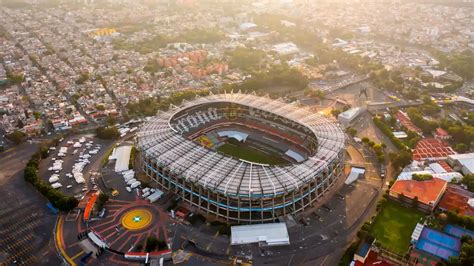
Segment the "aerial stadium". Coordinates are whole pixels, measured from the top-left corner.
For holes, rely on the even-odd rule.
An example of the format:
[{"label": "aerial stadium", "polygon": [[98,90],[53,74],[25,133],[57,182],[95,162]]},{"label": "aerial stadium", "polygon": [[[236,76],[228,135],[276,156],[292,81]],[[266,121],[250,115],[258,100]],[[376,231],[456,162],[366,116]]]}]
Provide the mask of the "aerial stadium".
[{"label": "aerial stadium", "polygon": [[323,196],[335,188],[343,172],[345,149],[345,136],[342,130],[337,124],[319,114],[299,106],[296,102],[287,104],[281,100],[274,100],[252,94],[230,93],[196,98],[191,101],[185,101],[178,107],[174,106],[165,112],[161,112],[142,126],[137,136],[137,147],[141,154],[143,171],[162,188],[168,191],[172,191],[186,202],[204,212],[234,223],[258,223],[275,220],[284,215],[300,213],[322,200]]}]

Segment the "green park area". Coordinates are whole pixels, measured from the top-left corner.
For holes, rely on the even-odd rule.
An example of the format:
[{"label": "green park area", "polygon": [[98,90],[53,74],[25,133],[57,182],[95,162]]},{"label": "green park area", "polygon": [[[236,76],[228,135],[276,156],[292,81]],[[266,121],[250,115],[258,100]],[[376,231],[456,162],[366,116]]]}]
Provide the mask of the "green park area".
[{"label": "green park area", "polygon": [[411,239],[411,235],[417,223],[426,216],[421,212],[412,208],[408,208],[404,207],[398,203],[389,200],[383,203],[381,212],[377,216],[375,221],[370,228],[370,234],[375,237],[377,241],[385,248],[402,255],[406,252],[410,244]]},{"label": "green park area", "polygon": [[251,147],[244,145],[237,145],[230,143],[226,143],[217,148],[217,151],[235,157],[248,161],[257,163],[275,165],[289,163],[277,154],[269,154]]}]

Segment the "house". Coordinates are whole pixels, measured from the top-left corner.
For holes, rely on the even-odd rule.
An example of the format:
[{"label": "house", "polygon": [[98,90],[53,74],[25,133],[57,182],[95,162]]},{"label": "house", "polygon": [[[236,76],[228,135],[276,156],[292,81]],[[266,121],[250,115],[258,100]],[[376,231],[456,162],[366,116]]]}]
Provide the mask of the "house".
[{"label": "house", "polygon": [[402,125],[410,131],[416,132],[417,134],[422,135],[422,131],[420,128],[413,124],[413,123],[406,113],[400,110],[399,110],[396,115],[396,117],[400,124]]},{"label": "house", "polygon": [[389,194],[390,198],[401,203],[405,205],[415,206],[420,210],[426,212],[431,212],[434,210],[441,199],[447,187],[447,182],[441,179],[435,178],[431,178],[433,179],[423,181],[409,180],[398,180],[394,183],[390,189]]},{"label": "house", "polygon": [[372,237],[366,237],[365,239],[361,240],[361,242],[357,248],[356,252],[354,253],[353,262],[349,265],[358,266],[364,266],[362,265],[371,266],[384,266],[395,265],[386,259],[380,256],[380,250],[374,246],[375,239]]},{"label": "house", "polygon": [[474,153],[469,153],[465,154],[457,154],[449,155],[447,159],[448,164],[456,171],[459,171],[466,175],[474,173]]},{"label": "house", "polygon": [[439,204],[438,207],[441,211],[452,211],[457,213],[463,215],[474,217],[474,193],[466,190],[459,186],[449,184],[446,191]]},{"label": "house", "polygon": [[422,161],[434,161],[443,160],[447,158],[448,156],[452,155],[457,154],[451,146],[443,140],[435,138],[426,138],[419,141],[416,146],[412,154],[413,160]]},{"label": "house", "polygon": [[448,140],[452,138],[451,137],[447,131],[443,129],[438,127],[433,134],[434,137],[438,139],[444,140]]}]

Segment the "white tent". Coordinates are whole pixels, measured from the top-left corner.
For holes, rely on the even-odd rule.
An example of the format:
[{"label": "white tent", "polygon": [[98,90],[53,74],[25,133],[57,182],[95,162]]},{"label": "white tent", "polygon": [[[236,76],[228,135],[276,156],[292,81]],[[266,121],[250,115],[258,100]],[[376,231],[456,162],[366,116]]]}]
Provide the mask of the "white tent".
[{"label": "white tent", "polygon": [[364,175],[365,173],[365,169],[363,168],[353,167],[352,166],[351,171],[345,182],[345,184],[349,185],[350,184],[358,179],[359,177]]},{"label": "white tent", "polygon": [[231,244],[234,245],[254,243],[257,243],[270,246],[273,245],[288,245],[290,244],[288,231],[285,223],[269,223],[265,224],[244,225],[236,226],[231,226]]},{"label": "white tent", "polygon": [[470,198],[467,203],[469,203],[467,204],[471,207],[474,207],[474,198]]}]

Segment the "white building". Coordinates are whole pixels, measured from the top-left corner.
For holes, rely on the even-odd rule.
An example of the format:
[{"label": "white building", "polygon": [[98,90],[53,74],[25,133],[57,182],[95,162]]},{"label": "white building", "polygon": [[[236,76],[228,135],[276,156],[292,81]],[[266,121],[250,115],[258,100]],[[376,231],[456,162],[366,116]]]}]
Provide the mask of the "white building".
[{"label": "white building", "polygon": [[397,180],[412,180],[414,174],[421,175],[430,175],[434,178],[442,179],[447,182],[450,182],[454,180],[461,180],[463,176],[458,172],[449,172],[444,169],[439,163],[432,163],[426,166],[422,163],[415,161],[413,161],[410,165],[404,168],[397,178]]},{"label": "white building", "polygon": [[239,29],[242,31],[246,31],[257,27],[257,25],[253,23],[249,22],[244,22],[246,23],[243,23],[239,25]]},{"label": "white building", "polygon": [[449,155],[447,159],[447,162],[452,166],[454,170],[459,171],[466,175],[466,174],[470,174],[474,173],[474,153],[468,153],[466,154],[461,154]]},{"label": "white building", "polygon": [[346,111],[339,114],[338,116],[338,120],[342,125],[346,127],[359,115],[363,112],[363,109],[360,107],[356,107],[346,110]]},{"label": "white building", "polygon": [[288,245],[290,244],[288,231],[285,223],[269,223],[265,224],[244,225],[234,226],[231,227],[231,244],[234,245],[257,243],[264,246]]},{"label": "white building", "polygon": [[365,170],[364,168],[356,167],[351,167],[351,169],[350,173],[347,178],[345,182],[345,184],[349,185],[350,184],[357,180],[359,178],[364,176],[365,174]]},{"label": "white building", "polygon": [[290,42],[285,42],[287,43],[281,43],[274,45],[273,44],[272,51],[278,52],[277,53],[280,55],[287,55],[294,54],[299,52],[299,48],[294,43]]},{"label": "white building", "polygon": [[115,172],[120,172],[125,171],[129,169],[129,162],[131,154],[132,146],[130,145],[125,145],[127,146],[122,146],[115,148],[114,149],[112,153],[109,157],[109,161],[113,160],[117,160],[115,162]]}]

